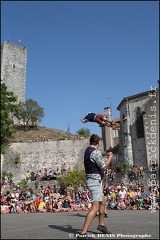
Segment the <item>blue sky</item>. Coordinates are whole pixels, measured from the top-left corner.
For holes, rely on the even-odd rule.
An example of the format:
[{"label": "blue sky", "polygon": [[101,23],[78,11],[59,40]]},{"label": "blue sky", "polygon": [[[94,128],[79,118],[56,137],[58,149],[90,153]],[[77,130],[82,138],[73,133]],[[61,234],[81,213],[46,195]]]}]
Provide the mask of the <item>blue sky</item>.
[{"label": "blue sky", "polygon": [[[7,40],[28,49],[27,64],[26,89],[26,99],[30,98],[37,101],[40,106],[44,108],[45,116],[40,125],[65,131],[69,128],[71,133],[75,134],[81,127],[90,129],[91,133],[98,133],[101,137],[101,128],[95,123],[88,123],[84,124],[79,120],[89,112],[100,113],[104,113],[104,108],[111,106],[112,110],[112,119],[119,117],[119,113],[117,107],[124,97],[130,96],[138,93],[150,90],[151,87],[158,87],[159,71],[159,1],[1,1],[1,44]],[[16,42],[21,38],[21,43]]]}]

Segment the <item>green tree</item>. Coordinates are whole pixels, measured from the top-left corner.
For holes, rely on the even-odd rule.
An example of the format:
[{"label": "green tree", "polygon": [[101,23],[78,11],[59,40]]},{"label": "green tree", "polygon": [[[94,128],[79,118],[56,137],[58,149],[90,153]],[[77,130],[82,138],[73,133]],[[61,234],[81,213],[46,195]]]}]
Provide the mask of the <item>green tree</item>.
[{"label": "green tree", "polygon": [[126,172],[127,168],[127,164],[124,162],[120,162],[122,163],[118,163],[116,164],[116,168],[117,172],[122,174],[123,176]]},{"label": "green tree", "polygon": [[17,118],[22,121],[23,121],[23,124],[26,132],[28,130],[30,125],[34,125],[34,123],[38,123],[41,122],[41,121],[44,116],[44,109],[40,107],[38,103],[32,99],[27,99],[24,103],[22,102],[19,103],[19,108],[22,110],[18,113]]},{"label": "green tree", "polygon": [[13,95],[15,94],[12,92],[7,91],[7,88],[5,84],[2,81],[1,79],[1,146],[2,145],[9,142],[10,141],[8,140],[13,138],[14,131],[12,127],[14,122],[13,123],[13,118],[16,112],[17,114],[19,110],[19,108],[17,102],[17,97]]},{"label": "green tree", "polygon": [[90,130],[85,128],[83,128],[79,129],[76,133],[78,135],[84,137],[90,137],[91,135]]},{"label": "green tree", "polygon": [[63,194],[64,189],[70,184],[72,184],[72,186],[75,190],[81,182],[82,185],[85,185],[85,173],[83,169],[81,170],[73,169],[73,170],[65,174],[58,175],[57,179],[60,186],[61,191]]}]

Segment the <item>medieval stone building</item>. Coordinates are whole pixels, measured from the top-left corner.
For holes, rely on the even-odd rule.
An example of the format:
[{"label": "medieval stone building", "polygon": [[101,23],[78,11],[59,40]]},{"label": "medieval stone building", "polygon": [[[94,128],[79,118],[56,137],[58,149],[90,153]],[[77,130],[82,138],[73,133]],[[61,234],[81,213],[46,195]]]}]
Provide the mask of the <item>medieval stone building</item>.
[{"label": "medieval stone building", "polygon": [[5,84],[7,88],[7,90],[13,92],[16,97],[17,95],[17,100],[23,102],[25,101],[25,97],[26,79],[26,75],[27,55],[27,49],[24,47],[19,46],[12,43],[8,42],[4,42],[1,46],[1,79]]},{"label": "medieval stone building", "polygon": [[121,101],[117,108],[120,111],[121,129],[119,132],[119,143],[118,162],[126,161],[129,165],[145,166],[149,166],[152,160],[159,161],[159,87],[151,90],[134,95],[126,97]]}]

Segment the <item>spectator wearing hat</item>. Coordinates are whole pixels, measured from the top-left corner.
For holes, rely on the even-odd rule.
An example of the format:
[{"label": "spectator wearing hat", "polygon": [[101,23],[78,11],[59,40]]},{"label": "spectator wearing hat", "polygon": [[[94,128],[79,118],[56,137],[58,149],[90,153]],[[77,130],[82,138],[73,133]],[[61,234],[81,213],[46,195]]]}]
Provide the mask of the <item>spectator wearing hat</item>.
[{"label": "spectator wearing hat", "polygon": [[133,197],[133,192],[131,188],[129,187],[127,191],[126,195],[130,195],[128,196]]}]

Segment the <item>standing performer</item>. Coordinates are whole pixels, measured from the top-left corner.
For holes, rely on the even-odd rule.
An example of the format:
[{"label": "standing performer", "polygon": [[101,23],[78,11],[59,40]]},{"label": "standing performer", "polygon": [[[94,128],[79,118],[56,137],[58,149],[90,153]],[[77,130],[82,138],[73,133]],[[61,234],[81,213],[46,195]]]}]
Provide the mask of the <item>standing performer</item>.
[{"label": "standing performer", "polygon": [[92,205],[86,217],[81,233],[78,237],[78,239],[85,239],[89,236],[87,236],[87,231],[95,216],[98,211],[99,213],[99,224],[97,228],[100,231],[105,234],[112,234],[107,229],[104,223],[105,210],[106,204],[106,199],[103,193],[102,180],[104,176],[104,173],[111,161],[114,153],[110,152],[108,154],[108,158],[104,159],[103,158],[101,153],[98,149],[100,141],[100,137],[96,134],[92,134],[90,138],[90,146],[85,150],[84,159],[84,164],[86,176],[86,183],[87,187],[90,192],[91,195],[90,200],[91,198]]}]

